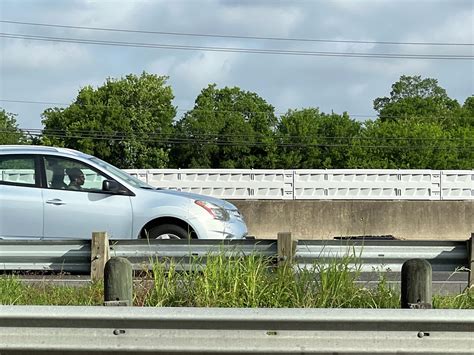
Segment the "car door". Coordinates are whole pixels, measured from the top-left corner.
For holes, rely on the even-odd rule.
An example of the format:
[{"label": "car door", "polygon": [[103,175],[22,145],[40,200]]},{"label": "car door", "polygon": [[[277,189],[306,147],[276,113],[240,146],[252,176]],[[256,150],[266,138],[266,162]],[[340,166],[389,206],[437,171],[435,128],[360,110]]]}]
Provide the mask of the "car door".
[{"label": "car door", "polygon": [[43,235],[43,204],[42,191],[40,187],[40,179],[38,163],[40,159],[32,155],[25,155],[8,154],[4,155],[0,155],[0,238],[7,239],[40,239]]},{"label": "car door", "polygon": [[102,191],[102,181],[111,179],[102,172],[78,160],[54,156],[44,156],[44,164],[47,187],[43,191],[44,213],[44,238],[49,239],[63,239],[67,238],[80,239],[90,239],[93,232],[106,231],[111,239],[130,239],[132,228],[132,210],[130,196]]}]

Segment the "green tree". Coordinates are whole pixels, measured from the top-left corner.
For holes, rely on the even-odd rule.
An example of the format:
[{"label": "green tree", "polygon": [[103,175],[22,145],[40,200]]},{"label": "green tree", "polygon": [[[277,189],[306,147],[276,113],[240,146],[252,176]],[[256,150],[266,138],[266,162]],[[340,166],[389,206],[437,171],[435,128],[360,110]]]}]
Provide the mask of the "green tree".
[{"label": "green tree", "polygon": [[87,153],[95,155],[121,168],[161,168],[167,165],[169,158],[169,139],[173,131],[173,119],[176,113],[176,109],[171,102],[174,97],[171,88],[166,85],[167,77],[159,76],[143,72],[140,76],[131,74],[119,79],[107,79],[105,83],[96,89],[90,86],[86,86],[80,90],[75,101],[68,108],[49,108],[43,114],[43,123],[45,127],[43,138],[43,143],[77,149]]},{"label": "green tree", "polygon": [[303,168],[317,168],[321,167],[322,157],[321,150],[318,148],[321,143],[321,138],[319,137],[318,120],[322,116],[317,108],[308,108],[300,110],[290,110],[284,115],[280,119],[278,127],[279,141],[280,145],[279,149],[280,163],[280,168],[296,169]]},{"label": "green tree", "polygon": [[352,119],[345,113],[341,115],[320,113],[317,108],[308,108],[300,110],[289,110],[285,115],[281,117],[278,128],[280,143],[280,147],[279,151],[281,168],[307,169],[324,168],[346,168],[351,139],[359,133],[360,129],[360,123]]},{"label": "green tree", "polygon": [[474,116],[474,96],[469,96],[465,101],[463,105],[463,110],[465,110],[466,114],[470,115],[471,117]]},{"label": "green tree", "polygon": [[378,120],[365,122],[360,136],[353,141],[348,167],[353,168],[406,169],[471,169],[474,158],[472,145],[467,136],[474,133],[472,129],[462,128],[458,130],[445,130],[441,124],[433,122],[419,122],[409,119],[395,121],[386,121]]},{"label": "green tree", "polygon": [[462,107],[461,113],[458,122],[460,127],[474,128],[474,96],[469,96],[465,101]]},{"label": "green tree", "polygon": [[401,76],[399,81],[392,85],[392,90],[389,97],[382,97],[374,100],[374,108],[379,114],[380,121],[394,121],[416,117],[417,121],[434,122],[439,122],[445,125],[450,125],[452,120],[458,117],[460,112],[460,106],[457,101],[448,97],[446,90],[439,86],[437,80],[430,78],[422,79],[421,76]]},{"label": "green tree", "polygon": [[9,113],[2,109],[0,109],[0,144],[26,144],[26,138],[25,136],[18,127],[16,121],[15,114]]},{"label": "green tree", "polygon": [[472,96],[466,100],[462,108],[458,102],[447,95],[446,90],[439,86],[437,80],[431,78],[423,79],[419,76],[402,76],[399,81],[393,84],[390,97],[375,98],[374,107],[379,113],[379,118],[374,121],[367,121],[364,125],[360,138],[353,142],[350,161],[350,166],[354,168],[387,168],[428,169],[472,169],[474,160],[474,101]]},{"label": "green tree", "polygon": [[194,108],[186,113],[176,126],[177,130],[176,138],[180,144],[176,144],[172,154],[174,165],[183,168],[274,168],[276,163],[276,148],[274,134],[276,120],[273,107],[255,93],[244,91],[237,87],[219,89],[213,84],[202,90],[196,99]]}]

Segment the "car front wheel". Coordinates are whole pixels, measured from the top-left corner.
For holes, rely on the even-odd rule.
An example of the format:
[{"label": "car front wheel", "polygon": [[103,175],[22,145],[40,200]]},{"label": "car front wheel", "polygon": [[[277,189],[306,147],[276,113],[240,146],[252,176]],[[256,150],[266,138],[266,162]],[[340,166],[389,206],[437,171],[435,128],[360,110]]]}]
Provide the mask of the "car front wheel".
[{"label": "car front wheel", "polygon": [[194,233],[191,229],[187,230],[179,225],[169,224],[164,224],[153,227],[147,231],[146,237],[150,239],[191,239]]}]

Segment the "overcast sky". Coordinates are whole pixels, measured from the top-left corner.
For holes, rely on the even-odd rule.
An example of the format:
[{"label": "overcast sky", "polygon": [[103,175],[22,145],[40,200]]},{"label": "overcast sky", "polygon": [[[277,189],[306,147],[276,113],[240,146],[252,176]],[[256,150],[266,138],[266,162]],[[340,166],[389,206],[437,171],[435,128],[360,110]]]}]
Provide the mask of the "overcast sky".
[{"label": "overcast sky", "polygon": [[[107,77],[119,78],[130,73],[139,74],[143,71],[167,76],[174,93],[179,116],[192,107],[199,92],[210,83],[216,83],[218,87],[237,86],[244,90],[255,92],[275,107],[276,113],[283,113],[290,109],[317,107],[322,111],[346,112],[359,119],[374,115],[372,103],[375,98],[389,95],[391,85],[402,75],[419,75],[438,79],[440,85],[462,104],[466,98],[474,93],[474,60],[447,60],[302,56],[275,54],[261,54],[127,47],[25,40],[0,37],[0,108],[16,114],[20,128],[41,128],[41,112],[52,105],[7,102],[24,101],[70,103],[76,98],[78,90],[85,85],[100,86]],[[0,0],[0,20],[73,26],[182,33],[226,35],[241,37],[262,37],[401,42],[474,43],[474,0],[337,0],[329,1],[195,0],[103,1],[69,0]],[[378,43],[364,43],[266,40],[245,38],[182,36],[99,31],[0,23],[1,33],[109,41],[227,48],[272,49],[315,52],[474,55],[474,46],[385,45]]]}]

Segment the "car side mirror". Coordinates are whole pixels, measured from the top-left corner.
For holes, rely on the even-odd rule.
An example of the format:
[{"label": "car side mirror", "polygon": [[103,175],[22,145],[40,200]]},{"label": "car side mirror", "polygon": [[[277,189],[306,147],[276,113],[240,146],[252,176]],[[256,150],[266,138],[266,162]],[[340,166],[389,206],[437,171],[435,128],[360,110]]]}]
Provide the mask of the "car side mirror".
[{"label": "car side mirror", "polygon": [[105,191],[114,193],[118,193],[120,192],[120,188],[121,186],[116,181],[112,180],[104,180],[102,183],[102,190]]}]

